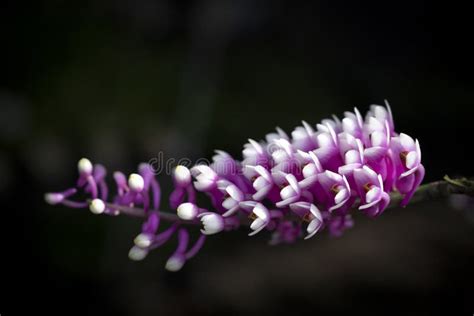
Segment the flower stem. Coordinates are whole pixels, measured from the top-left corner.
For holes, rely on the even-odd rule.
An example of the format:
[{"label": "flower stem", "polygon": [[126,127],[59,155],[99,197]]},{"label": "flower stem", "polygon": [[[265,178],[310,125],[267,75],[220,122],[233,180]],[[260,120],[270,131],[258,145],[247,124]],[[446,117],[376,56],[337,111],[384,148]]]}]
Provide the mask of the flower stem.
[{"label": "flower stem", "polygon": [[[119,210],[120,214],[124,214],[133,217],[145,217],[146,215],[144,209],[140,208],[125,206],[117,204],[111,203],[105,203],[106,207],[110,209]],[[175,214],[168,212],[162,211],[158,211],[161,219],[169,221],[181,221],[181,219]]]},{"label": "flower stem", "polygon": [[[419,187],[410,201],[410,204],[443,198],[445,198],[453,194],[460,194],[474,196],[474,179],[460,178],[452,179],[446,175],[443,180],[433,182],[422,185]],[[396,192],[391,194],[391,200],[390,204],[388,208],[393,208],[398,206],[403,198],[403,196]]]},{"label": "flower stem", "polygon": [[[446,175],[443,180],[433,182],[422,185],[418,188],[411,200],[410,204],[443,198],[447,197],[453,194],[460,194],[474,196],[474,179],[462,178],[451,179]],[[119,210],[121,214],[123,214],[134,217],[145,217],[146,215],[143,209],[139,208],[124,206],[111,203],[105,203],[108,208]],[[164,220],[183,223],[184,224],[200,224],[196,221],[186,221],[182,220],[175,214],[163,211],[159,211],[160,217]],[[391,201],[388,208],[394,208],[398,207],[403,198],[403,196],[397,192],[391,194]]]}]

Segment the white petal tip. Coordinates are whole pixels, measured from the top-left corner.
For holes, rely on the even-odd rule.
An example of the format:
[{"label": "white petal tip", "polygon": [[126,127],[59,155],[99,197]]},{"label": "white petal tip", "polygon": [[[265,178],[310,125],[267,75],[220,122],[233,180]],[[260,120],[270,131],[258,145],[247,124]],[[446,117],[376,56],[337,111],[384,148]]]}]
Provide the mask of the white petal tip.
[{"label": "white petal tip", "polygon": [[149,235],[141,233],[141,234],[138,235],[134,240],[135,245],[141,248],[148,248],[151,244],[152,241]]},{"label": "white petal tip", "polygon": [[133,173],[129,176],[128,183],[128,184],[131,190],[138,192],[141,192],[144,188],[144,180],[142,176],[138,174],[134,173]]},{"label": "white petal tip", "polygon": [[184,220],[192,220],[196,218],[198,214],[198,209],[196,205],[192,203],[186,202],[188,203],[183,203],[179,205],[177,209],[177,216]]},{"label": "white petal tip", "polygon": [[104,201],[103,201],[100,199],[95,199],[93,200],[92,200],[89,206],[90,211],[95,214],[100,214],[104,212],[106,208]]},{"label": "white petal tip", "polygon": [[55,205],[61,203],[64,198],[63,194],[57,193],[46,193],[44,196],[45,202],[51,205]]},{"label": "white petal tip", "polygon": [[175,180],[181,185],[184,186],[191,184],[191,174],[190,170],[186,167],[181,165],[179,165],[175,168],[174,173]]},{"label": "white petal tip", "polygon": [[308,240],[312,238],[314,235],[315,234],[311,234],[306,236],[305,235],[304,240]]},{"label": "white petal tip", "polygon": [[90,160],[86,158],[81,158],[83,159],[80,159],[77,166],[78,166],[78,169],[79,173],[84,174],[91,174],[93,170],[93,166]]},{"label": "white petal tip", "polygon": [[250,237],[255,235],[259,233],[265,226],[264,226],[262,227],[261,227],[258,229],[249,233],[248,236]]},{"label": "white petal tip", "polygon": [[165,269],[171,272],[176,272],[180,270],[183,266],[184,264],[184,260],[180,258],[175,257],[171,257],[171,259],[170,257],[166,263],[165,268]]},{"label": "white petal tip", "polygon": [[142,260],[147,256],[148,252],[147,250],[136,246],[135,246],[131,248],[128,254],[129,259],[133,260],[134,261],[140,261]]}]

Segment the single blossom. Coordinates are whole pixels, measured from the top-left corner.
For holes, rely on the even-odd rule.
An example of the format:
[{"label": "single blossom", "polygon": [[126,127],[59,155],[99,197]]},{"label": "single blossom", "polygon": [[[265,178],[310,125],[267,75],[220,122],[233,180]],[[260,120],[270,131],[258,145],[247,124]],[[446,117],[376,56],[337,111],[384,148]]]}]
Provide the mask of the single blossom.
[{"label": "single blossom", "polygon": [[293,174],[287,174],[286,173],[285,178],[287,185],[282,188],[280,192],[281,201],[277,202],[276,205],[278,208],[284,207],[294,202],[295,202],[301,197],[302,191],[298,182],[296,178]]},{"label": "single blossom", "polygon": [[144,259],[145,259],[149,252],[149,250],[145,248],[146,249],[137,246],[133,246],[130,250],[128,254],[129,259],[133,260],[134,261],[140,261]]},{"label": "single blossom", "polygon": [[173,178],[177,187],[185,188],[191,184],[192,178],[190,170],[185,166],[181,165],[178,165],[174,170],[173,174]]},{"label": "single blossom", "polygon": [[245,175],[252,183],[253,189],[254,187],[255,193],[251,196],[255,201],[259,201],[265,198],[269,194],[271,190],[274,186],[274,182],[271,174],[269,170],[260,165],[256,166],[248,165],[244,167],[243,171]]},{"label": "single blossom", "polygon": [[366,125],[367,132],[366,135],[366,142],[367,146],[364,152],[364,156],[369,160],[374,161],[379,161],[386,155],[390,145],[390,132],[389,128],[388,121],[383,122],[383,123],[371,116],[370,116]]},{"label": "single blossom", "polygon": [[370,109],[367,113],[366,118],[367,120],[367,117],[372,117],[376,118],[379,122],[384,123],[386,120],[388,123],[391,137],[395,135],[394,124],[394,122],[392,113],[391,108],[387,100],[384,101],[385,105],[385,106],[376,105],[372,105],[371,104]]},{"label": "single blossom", "polygon": [[272,149],[271,156],[273,160],[273,168],[271,169],[272,173],[283,172],[287,173],[291,173],[296,170],[300,163],[298,159],[298,156],[294,150],[291,143],[287,140],[282,138],[273,141],[274,145]]},{"label": "single blossom", "polygon": [[361,139],[356,138],[353,136],[344,132],[344,133],[339,134],[340,146],[340,151],[342,156],[344,160],[344,164],[338,168],[338,173],[345,176],[349,181],[349,183],[354,182],[352,181],[353,175],[353,171],[358,168],[361,168],[366,162],[364,154],[364,148]]},{"label": "single blossom", "polygon": [[219,189],[224,195],[222,203],[222,207],[226,210],[225,215],[228,216],[235,213],[239,207],[239,203],[244,200],[244,194],[237,186],[226,180],[220,180],[218,184]]},{"label": "single blossom", "polygon": [[210,165],[211,169],[215,170],[219,177],[232,182],[241,190],[245,190],[249,188],[249,184],[244,178],[241,173],[241,163],[232,158],[232,156],[226,152],[221,150],[215,150],[216,153],[213,157],[213,163]]},{"label": "single blossom", "polygon": [[265,139],[267,144],[271,144],[274,140],[280,139],[284,139],[289,141],[290,139],[285,131],[279,127],[276,127],[276,134],[275,132],[269,133],[265,136]]},{"label": "single blossom", "polygon": [[172,256],[168,259],[165,265],[165,269],[169,271],[175,272],[180,270],[183,266],[186,260],[185,253],[188,245],[189,239],[189,232],[185,229],[179,229],[178,234],[178,245],[176,250]]},{"label": "single blossom", "polygon": [[153,212],[149,214],[149,215],[147,220],[143,223],[141,232],[134,240],[135,245],[141,248],[148,248],[153,243],[160,221],[159,216],[157,212]]},{"label": "single blossom", "polygon": [[90,204],[89,208],[92,213],[95,214],[101,214],[106,210],[106,206],[103,200],[96,198],[91,201]]},{"label": "single blossom", "polygon": [[317,148],[317,142],[314,128],[309,124],[305,121],[301,121],[303,126],[299,126],[295,128],[293,132],[291,133],[292,137],[292,145],[295,149],[305,151],[309,151]]},{"label": "single blossom", "polygon": [[320,211],[314,204],[306,202],[298,202],[290,205],[291,210],[297,214],[301,218],[309,223],[306,230],[308,235],[304,239],[309,239],[315,235],[323,225],[323,219],[322,215]]},{"label": "single blossom", "polygon": [[329,124],[324,125],[318,124],[319,130],[316,136],[318,147],[314,152],[318,158],[323,168],[330,170],[335,172],[342,163],[342,158],[340,154],[339,141],[336,133],[333,127]]},{"label": "single blossom", "polygon": [[345,209],[350,206],[349,204],[351,196],[351,189],[348,182],[346,177],[327,170],[319,176],[318,181],[320,184],[328,199],[327,207],[330,212],[339,209]]},{"label": "single blossom", "polygon": [[187,202],[179,205],[177,209],[177,213],[178,217],[184,220],[194,220],[198,215],[200,210],[199,210],[198,206],[193,203]]},{"label": "single blossom", "polygon": [[314,151],[305,152],[298,149],[298,154],[302,163],[302,174],[304,178],[299,184],[303,187],[307,187],[314,183],[318,174],[322,173],[324,170],[321,164]]},{"label": "single blossom", "polygon": [[201,233],[208,235],[216,234],[224,230],[225,226],[224,216],[215,213],[209,212],[205,212],[198,215],[203,225],[203,229],[201,229]]},{"label": "single blossom", "polygon": [[45,199],[48,204],[54,205],[59,204],[69,197],[74,195],[77,191],[77,189],[75,188],[71,188],[62,192],[52,193],[46,193],[45,195]]},{"label": "single blossom", "polygon": [[346,134],[353,135],[353,137],[360,139],[363,139],[363,120],[361,115],[358,109],[354,107],[354,113],[350,112],[345,112],[344,115],[345,116],[342,120],[342,131],[346,133]]},{"label": "single blossom", "polygon": [[361,204],[358,209],[363,211],[370,216],[375,216],[380,215],[387,206],[388,206],[390,199],[389,195],[384,191],[384,187],[381,175],[377,173],[367,166],[354,170],[354,177],[358,193],[361,199]]},{"label": "single blossom", "polygon": [[200,235],[200,236],[192,247],[188,248],[189,240],[189,235],[187,229],[180,229],[178,232],[178,244],[177,248],[173,254],[169,258],[166,263],[165,267],[168,271],[175,272],[181,270],[187,260],[191,259],[195,255],[197,254],[204,244],[205,239],[206,235]]},{"label": "single blossom", "polygon": [[248,236],[252,236],[258,233],[268,225],[270,221],[270,213],[266,207],[260,203],[252,201],[245,201],[240,203],[240,205],[244,210],[248,212],[248,217],[253,220],[250,226],[252,232]]},{"label": "single blossom", "polygon": [[421,152],[420,145],[418,141],[403,133],[398,136],[392,138],[391,145],[392,154],[391,156],[394,168],[395,176],[395,185],[399,192],[406,195],[401,204],[404,207],[409,201],[413,195],[417,187],[420,185],[425,173],[425,169],[421,162]]},{"label": "single blossom", "polygon": [[194,186],[198,191],[207,192],[217,187],[217,182],[219,178],[217,174],[213,169],[208,166],[204,165],[197,165],[191,169],[192,175],[195,177],[196,181],[194,181]]},{"label": "single blossom", "polygon": [[268,153],[265,149],[261,144],[252,139],[248,139],[249,142],[244,145],[244,150],[242,151],[243,159],[242,164],[245,165],[253,165],[251,166],[262,165],[268,167],[271,159]]},{"label": "single blossom", "polygon": [[136,192],[140,192],[143,191],[144,187],[145,186],[143,177],[138,174],[134,173],[129,176],[128,184],[131,190]]},{"label": "single blossom", "polygon": [[392,138],[391,147],[393,154],[392,155],[397,174],[401,178],[406,177],[415,172],[419,167],[421,163],[421,152],[420,145],[418,141],[403,133],[398,136]]},{"label": "single blossom", "polygon": [[91,175],[93,170],[93,166],[90,160],[86,158],[83,158],[79,160],[77,165],[80,176],[80,177],[87,176]]},{"label": "single blossom", "polygon": [[320,127],[322,126],[326,126],[330,125],[333,130],[337,133],[339,133],[343,131],[342,122],[337,116],[333,114],[331,118],[322,119],[320,124],[316,124],[317,129],[321,131]]},{"label": "single blossom", "polygon": [[[187,167],[182,165],[178,165],[173,171],[173,175],[174,189],[170,195],[169,199],[170,205],[174,210],[176,208],[185,201],[185,197],[187,196],[187,202],[194,203],[196,198],[195,189],[192,184],[192,178],[191,171]],[[155,179],[155,181],[151,183],[157,183]]]}]

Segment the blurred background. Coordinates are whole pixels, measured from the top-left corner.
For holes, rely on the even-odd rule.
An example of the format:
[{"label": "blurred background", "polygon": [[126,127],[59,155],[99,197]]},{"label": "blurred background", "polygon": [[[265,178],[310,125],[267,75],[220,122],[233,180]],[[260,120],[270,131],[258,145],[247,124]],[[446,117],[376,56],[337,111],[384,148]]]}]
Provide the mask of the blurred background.
[{"label": "blurred background", "polygon": [[[357,105],[363,113],[370,105],[388,99],[394,112],[396,128],[421,140],[427,182],[439,179],[446,174],[472,176],[474,169],[469,149],[472,145],[473,125],[472,27],[468,9],[455,2],[439,4],[429,1],[382,1],[367,3],[356,1],[309,2],[232,0],[181,1],[161,0],[73,1],[46,0],[40,1],[4,1],[0,13],[1,39],[0,80],[0,185],[2,234],[0,315],[18,315],[30,308],[38,312],[77,314],[154,315],[323,314],[335,315],[350,314],[471,315],[474,311],[474,229],[473,204],[443,200],[388,211],[375,221],[356,215],[356,226],[338,239],[321,234],[312,240],[289,246],[267,247],[268,233],[247,239],[245,230],[210,238],[201,252],[178,273],[165,272],[164,264],[174,245],[152,252],[144,262],[131,262],[126,256],[142,222],[124,217],[93,216],[90,212],[49,206],[42,201],[44,192],[62,189],[75,181],[77,159],[85,156],[114,170],[132,172],[140,161],[148,161],[163,152],[165,158],[211,158],[214,149],[223,149],[240,159],[242,146],[248,137],[260,139],[277,125],[289,132],[303,119],[313,124],[334,113],[339,115]],[[159,177],[166,194],[170,192],[170,178]]]}]

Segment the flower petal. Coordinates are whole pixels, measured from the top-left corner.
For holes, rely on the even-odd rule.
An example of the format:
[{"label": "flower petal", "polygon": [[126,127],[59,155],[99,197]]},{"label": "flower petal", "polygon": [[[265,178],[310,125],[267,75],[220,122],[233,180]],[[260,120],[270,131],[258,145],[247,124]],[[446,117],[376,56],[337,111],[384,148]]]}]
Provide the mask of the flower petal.
[{"label": "flower petal", "polygon": [[416,165],[418,161],[417,153],[415,151],[411,151],[407,154],[405,162],[407,168],[410,169],[414,168]]},{"label": "flower petal", "polygon": [[266,196],[270,191],[273,186],[274,185],[270,185],[272,184],[268,185],[259,189],[256,193],[252,195],[252,198],[257,201],[259,201],[266,197]]},{"label": "flower petal", "polygon": [[234,199],[232,197],[228,197],[230,198],[227,198],[223,201],[222,206],[226,209],[230,209],[238,205],[238,202]]},{"label": "flower petal", "polygon": [[334,200],[336,204],[339,204],[346,201],[349,197],[350,196],[349,192],[345,189],[342,189],[335,195]]},{"label": "flower petal", "polygon": [[386,154],[387,152],[387,148],[385,147],[369,147],[371,148],[366,148],[364,151],[364,157],[368,159],[370,161],[378,161],[382,159]]},{"label": "flower petal", "polygon": [[232,184],[232,185],[227,186],[226,191],[234,200],[239,201],[243,200],[244,196],[242,192],[236,186]]},{"label": "flower petal", "polygon": [[375,201],[377,202],[381,199],[382,191],[381,189],[377,187],[373,187],[367,192],[365,198],[367,203],[371,203]]},{"label": "flower petal", "polygon": [[252,212],[260,218],[264,220],[268,220],[270,215],[266,207],[259,203],[257,203]]},{"label": "flower petal", "polygon": [[312,237],[318,232],[322,225],[322,221],[321,221],[318,219],[313,219],[308,225],[307,227],[307,231],[308,235],[304,238],[305,240],[308,239]]},{"label": "flower petal", "polygon": [[406,150],[415,150],[415,141],[409,135],[402,133],[399,136],[402,147]]}]

